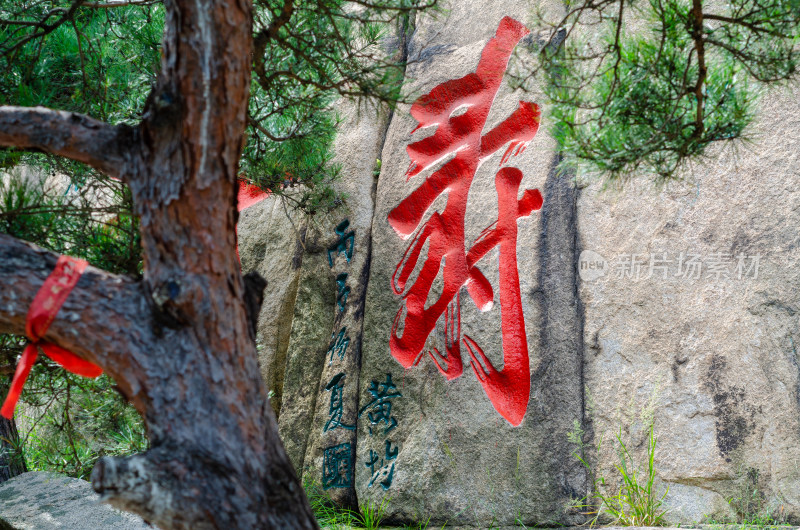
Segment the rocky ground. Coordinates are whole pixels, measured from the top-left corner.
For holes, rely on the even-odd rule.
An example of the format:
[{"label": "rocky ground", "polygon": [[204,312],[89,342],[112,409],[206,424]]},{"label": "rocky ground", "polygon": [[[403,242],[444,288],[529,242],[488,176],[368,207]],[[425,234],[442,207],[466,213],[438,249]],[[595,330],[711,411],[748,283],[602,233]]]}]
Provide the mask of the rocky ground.
[{"label": "rocky ground", "polygon": [[95,530],[99,529],[118,530],[142,530],[152,527],[137,516],[119,511],[99,501],[99,497],[93,490],[89,482],[53,473],[41,472],[29,472],[18,476],[0,485],[0,530]]},{"label": "rocky ground", "polygon": [[[142,530],[152,527],[136,516],[122,512],[100,502],[98,496],[93,492],[89,482],[46,472],[28,472],[0,485],[0,530],[50,530],[54,529],[85,530]],[[685,529],[689,528],[701,530],[765,530],[769,528],[794,529],[799,527],[787,526],[771,526],[740,524],[695,524],[673,527],[637,527],[597,526],[603,530],[644,530],[656,528],[660,530]],[[418,526],[379,526],[380,530],[421,530],[426,529],[471,530],[479,528],[490,528],[494,530],[528,529],[532,527],[518,526],[439,526],[422,524]],[[338,525],[335,530],[345,530],[360,528]],[[585,529],[589,526],[577,527],[561,527],[567,530]],[[334,526],[322,526],[326,529],[334,530]]]}]

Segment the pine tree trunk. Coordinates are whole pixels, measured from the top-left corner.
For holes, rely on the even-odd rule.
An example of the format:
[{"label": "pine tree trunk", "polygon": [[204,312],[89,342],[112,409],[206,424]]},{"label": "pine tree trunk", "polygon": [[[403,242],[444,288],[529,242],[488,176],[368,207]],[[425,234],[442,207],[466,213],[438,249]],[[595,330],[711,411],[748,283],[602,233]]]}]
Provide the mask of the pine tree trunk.
[{"label": "pine tree trunk", "polygon": [[[46,151],[81,161],[127,182],[133,192],[135,211],[141,221],[145,279],[139,282],[88,267],[43,338],[103,367],[145,419],[152,448],[146,453],[123,459],[103,457],[94,468],[91,481],[104,500],[138,514],[161,528],[208,529],[311,529],[318,528],[295,472],[278,438],[277,425],[257,363],[253,324],[264,281],[243,279],[236,253],[236,194],[238,163],[244,138],[251,68],[251,3],[245,0],[165,0],[166,19],[161,72],[147,103],[142,123],[138,127],[113,126],[79,115],[38,108],[0,107],[0,144]],[[53,268],[57,256],[6,236],[0,238],[0,332],[24,333],[26,312],[39,287]]]},{"label": "pine tree trunk", "polygon": [[18,451],[20,441],[15,421],[0,417],[0,484],[14,477],[27,471],[24,459],[22,453]]}]

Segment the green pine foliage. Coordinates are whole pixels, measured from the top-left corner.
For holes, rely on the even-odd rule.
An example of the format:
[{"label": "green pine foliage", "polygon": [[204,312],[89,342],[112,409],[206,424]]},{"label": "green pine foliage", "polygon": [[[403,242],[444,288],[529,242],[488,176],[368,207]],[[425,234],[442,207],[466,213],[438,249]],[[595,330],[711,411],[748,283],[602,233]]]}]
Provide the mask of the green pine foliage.
[{"label": "green pine foliage", "polygon": [[93,380],[74,375],[48,362],[39,362],[32,372],[23,395],[23,406],[18,409],[17,420],[20,426],[22,451],[29,470],[54,471],[74,477],[88,480],[95,463],[103,456],[125,456],[145,451],[149,446],[143,422],[139,415],[115,389],[115,382],[105,374]]},{"label": "green pine foliage", "polygon": [[[247,135],[241,162],[241,176],[283,197],[294,207],[311,214],[338,206],[344,200],[333,191],[332,183],[338,176],[331,149],[339,119],[334,110],[340,98],[365,98],[390,104],[399,100],[404,64],[386,46],[387,29],[394,26],[404,29],[416,10],[435,4],[435,0],[364,0],[354,4],[338,0],[296,0],[286,12],[284,0],[255,0],[254,7],[255,56]],[[83,113],[112,124],[134,125],[141,120],[160,65],[160,41],[165,21],[162,0],[138,0],[110,8],[107,2],[64,0],[0,0],[0,105],[41,106]],[[0,231],[56,251],[87,259],[91,264],[114,273],[137,276],[142,273],[138,222],[133,213],[132,197],[126,186],[78,163],[47,155],[0,148]],[[147,448],[143,425],[137,413],[114,391],[113,382],[104,376],[92,381],[69,373],[42,357],[30,375],[18,411],[22,448],[30,470],[50,469],[86,479],[99,456],[135,453]],[[0,394],[25,343],[21,337],[0,334]]]},{"label": "green pine foliage", "polygon": [[[114,388],[113,380],[104,375],[97,379],[87,379],[67,372],[44,356],[40,356],[28,379],[15,415],[21,439],[13,442],[24,456],[29,470],[51,470],[87,479],[94,464],[103,455],[133,454],[147,448],[147,442],[142,421],[138,414]],[[0,177],[0,232],[30,241],[58,252],[86,259],[93,265],[120,274],[138,275],[141,269],[138,222],[132,214],[130,193],[122,184],[111,181],[85,184],[78,188],[66,179],[42,178],[41,174],[23,175],[17,173]],[[12,374],[17,357],[25,346],[25,338],[0,334],[0,373]],[[7,382],[0,385],[0,396],[4,399],[7,388]]]},{"label": "green pine foliage", "polygon": [[255,0],[255,54],[249,116],[248,142],[242,158],[243,175],[261,187],[283,195],[295,207],[310,213],[337,207],[343,199],[334,193],[331,184],[338,176],[340,168],[332,162],[331,147],[340,118],[333,110],[342,98],[361,100],[366,108],[378,101],[392,105],[401,99],[404,66],[396,48],[390,50],[387,34],[391,27],[406,28],[410,14],[417,10],[435,6],[436,0],[368,0],[355,4],[341,0],[299,0],[292,3],[288,17],[283,0]]},{"label": "green pine foliage", "polygon": [[141,264],[138,221],[131,213],[132,202],[129,190],[123,184],[113,181],[90,181],[78,186],[68,180],[66,176],[48,178],[48,174],[37,173],[22,175],[18,172],[5,175],[0,182],[0,232],[34,243],[57,252],[83,258],[98,267],[120,274],[138,275],[141,271]]},{"label": "green pine foliage", "polygon": [[[53,25],[73,3],[0,0],[0,19],[17,23],[0,25],[0,105],[41,106],[84,113],[112,123],[134,123],[139,119],[160,58],[159,43],[163,26],[163,11],[158,5],[96,10],[76,10],[73,19],[49,29],[30,25],[45,19]],[[38,244],[53,251],[87,259],[93,265],[119,274],[140,275],[141,265],[138,221],[132,214],[132,200],[127,187],[81,164],[51,156],[0,149],[0,232]],[[42,355],[29,376],[16,415],[20,433],[19,445],[29,470],[51,470],[86,479],[100,456],[136,453],[148,447],[142,421],[137,412],[113,389],[113,381],[104,375],[94,381],[70,374]],[[0,365],[9,376],[25,343],[23,338],[0,334]],[[5,398],[6,384],[0,384],[1,395]]]},{"label": "green pine foliage", "polygon": [[0,0],[0,28],[0,105],[42,106],[84,113],[113,124],[139,122],[150,87],[154,81],[160,59],[159,45],[163,28],[163,9],[159,4],[121,7],[112,9],[76,9],[72,19],[58,25],[49,32],[35,25],[52,13],[46,20],[52,24],[73,5],[73,1]]},{"label": "green pine foliage", "polygon": [[[400,83],[380,92],[385,77],[402,74],[395,64],[364,67],[387,25],[343,15],[344,1],[317,0],[297,3],[289,23],[262,44],[260,60],[255,60],[247,137],[241,162],[241,176],[265,189],[285,197],[291,205],[311,214],[338,206],[343,200],[333,192],[332,184],[338,175],[338,167],[332,163],[331,147],[338,121],[333,107],[342,94],[355,97],[372,91],[385,101],[392,100]],[[0,0],[0,105],[41,106],[84,113],[113,124],[137,124],[141,119],[147,98],[160,66],[160,42],[164,21],[164,9],[160,0],[98,10],[69,0]],[[0,169],[23,164],[67,174],[77,183],[106,178],[80,164],[36,154],[22,154],[14,150],[0,148]],[[265,1],[255,2],[255,30],[267,33],[275,17],[279,16],[283,2]],[[36,25],[43,21],[55,27],[51,30]],[[72,14],[65,22],[60,19],[72,10]]]},{"label": "green pine foliage", "polygon": [[636,174],[654,175],[660,183],[676,177],[689,160],[702,157],[710,144],[745,138],[760,92],[765,85],[794,79],[797,69],[800,32],[800,0],[735,0],[718,4],[700,0],[582,0],[566,2],[567,15],[556,21],[545,22],[553,29],[545,46],[539,48],[537,66],[517,80],[524,83],[536,77],[544,82],[544,92],[551,105],[554,131],[565,155],[565,163],[586,172],[598,174],[611,182],[620,182]]}]

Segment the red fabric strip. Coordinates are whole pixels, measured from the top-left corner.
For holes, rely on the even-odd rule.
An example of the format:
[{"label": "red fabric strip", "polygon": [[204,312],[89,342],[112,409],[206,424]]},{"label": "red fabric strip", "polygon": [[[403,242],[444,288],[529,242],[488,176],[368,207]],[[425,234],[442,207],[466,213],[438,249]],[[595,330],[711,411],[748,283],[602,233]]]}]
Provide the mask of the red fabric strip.
[{"label": "red fabric strip", "polygon": [[27,314],[26,327],[26,334],[29,341],[18,364],[9,392],[3,405],[0,414],[7,419],[11,418],[25,382],[38,356],[38,347],[54,361],[69,371],[85,377],[98,377],[102,372],[101,368],[56,345],[41,340],[88,264],[86,261],[68,256],[60,256],[55,267],[35,296]]},{"label": "red fabric strip", "polygon": [[71,372],[84,377],[95,378],[102,374],[102,369],[98,366],[77,356],[71,352],[50,343],[41,342],[38,345],[47,356],[62,367]]},{"label": "red fabric strip", "polygon": [[28,344],[25,348],[16,368],[9,392],[0,412],[1,415],[7,419],[11,419],[13,415],[16,404],[33,365],[38,357],[37,347],[33,344]]}]

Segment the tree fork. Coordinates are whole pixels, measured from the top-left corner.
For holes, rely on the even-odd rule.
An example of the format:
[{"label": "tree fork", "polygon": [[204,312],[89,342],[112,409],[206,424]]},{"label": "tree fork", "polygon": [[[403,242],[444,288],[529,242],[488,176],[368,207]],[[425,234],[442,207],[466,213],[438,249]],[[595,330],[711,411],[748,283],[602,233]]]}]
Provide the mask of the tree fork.
[{"label": "tree fork", "polygon": [[[92,269],[86,270],[44,338],[106,369],[146,421],[151,450],[129,458],[103,458],[95,467],[91,481],[104,500],[138,514],[162,528],[261,528],[310,529],[318,528],[295,472],[279,440],[276,423],[260,373],[250,320],[264,283],[252,278],[245,284],[236,255],[236,182],[246,122],[252,55],[250,0],[165,0],[165,23],[161,72],[147,103],[142,124],[125,132],[130,142],[104,142],[120,149],[100,148],[80,135],[119,138],[120,128],[82,117],[76,130],[71,116],[44,109],[13,110],[35,118],[33,111],[52,118],[39,128],[53,132],[45,136],[29,134],[24,121],[8,119],[0,137],[0,145],[46,151],[79,160],[128,181],[141,222],[144,276],[141,282]],[[0,235],[0,331],[22,333],[28,306],[55,262],[56,255]]]}]

